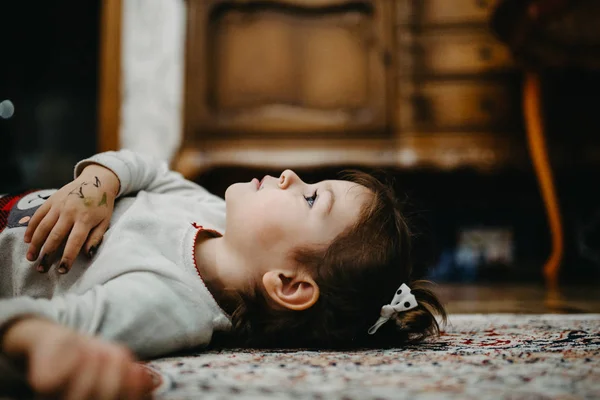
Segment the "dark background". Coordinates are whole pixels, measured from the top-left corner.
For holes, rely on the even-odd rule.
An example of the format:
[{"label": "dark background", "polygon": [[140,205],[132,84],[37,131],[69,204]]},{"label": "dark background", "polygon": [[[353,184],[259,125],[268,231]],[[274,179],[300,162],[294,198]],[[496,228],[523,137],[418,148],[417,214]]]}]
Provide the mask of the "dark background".
[{"label": "dark background", "polygon": [[[9,120],[0,120],[0,194],[25,188],[59,187],[71,180],[73,164],[97,152],[97,125],[100,1],[69,1],[56,2],[19,1],[3,2],[0,19],[5,37],[0,60],[0,101],[9,99],[15,104],[15,115]],[[433,277],[438,281],[541,281],[541,268],[550,250],[550,240],[545,214],[532,168],[527,165],[520,169],[506,169],[485,173],[465,169],[448,172],[428,170],[388,170],[394,177],[399,195],[406,200],[405,212],[415,232],[414,249],[416,271],[420,275]],[[600,75],[596,72],[576,70],[556,70],[543,73],[543,84],[549,141],[563,215],[567,245],[561,280],[566,281],[598,282],[600,275],[600,154],[590,158],[588,150],[600,143],[599,101]],[[455,252],[457,230],[463,227],[500,227],[512,230],[514,237],[515,262],[510,265],[488,265],[478,271],[475,277],[466,277],[458,270],[435,274],[441,255]],[[221,197],[229,184],[268,173],[275,175],[281,171],[230,167],[208,171],[198,180]],[[333,177],[340,167],[299,171],[307,181]]]},{"label": "dark background", "polygon": [[0,16],[3,37],[0,58],[0,101],[10,99],[15,105],[15,114],[10,120],[0,120],[0,192],[6,192],[18,187],[39,187],[60,186],[71,177],[74,162],[96,152],[100,5],[99,0],[42,2],[30,1],[2,1]]}]

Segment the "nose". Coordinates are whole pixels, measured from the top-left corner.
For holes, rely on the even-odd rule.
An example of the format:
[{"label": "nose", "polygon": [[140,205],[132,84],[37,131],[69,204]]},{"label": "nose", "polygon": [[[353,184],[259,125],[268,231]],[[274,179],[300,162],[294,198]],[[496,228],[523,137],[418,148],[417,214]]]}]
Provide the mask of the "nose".
[{"label": "nose", "polygon": [[285,169],[280,176],[279,185],[282,188],[286,188],[296,183],[302,183],[302,181],[298,175],[293,171],[289,169]]}]

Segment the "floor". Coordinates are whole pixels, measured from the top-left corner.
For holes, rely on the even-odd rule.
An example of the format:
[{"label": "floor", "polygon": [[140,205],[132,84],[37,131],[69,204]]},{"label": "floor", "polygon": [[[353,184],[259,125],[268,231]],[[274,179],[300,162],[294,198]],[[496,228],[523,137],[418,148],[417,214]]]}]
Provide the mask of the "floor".
[{"label": "floor", "polygon": [[438,284],[436,291],[445,305],[449,313],[553,313],[557,314],[576,313],[600,313],[600,285],[577,285],[561,287],[557,289],[548,289],[540,284],[503,284],[499,285],[483,284]]}]

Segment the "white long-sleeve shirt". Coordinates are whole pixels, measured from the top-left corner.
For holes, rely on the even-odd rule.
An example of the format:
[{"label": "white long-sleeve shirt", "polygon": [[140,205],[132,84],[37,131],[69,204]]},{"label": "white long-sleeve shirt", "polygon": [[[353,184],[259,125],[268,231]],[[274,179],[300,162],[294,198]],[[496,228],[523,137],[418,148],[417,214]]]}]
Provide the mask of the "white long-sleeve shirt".
[{"label": "white long-sleeve shirt", "polygon": [[[19,315],[38,315],[79,331],[123,343],[140,357],[147,358],[208,344],[215,331],[231,329],[230,319],[218,305],[200,277],[195,264],[194,249],[197,233],[204,228],[224,234],[225,224],[225,201],[169,169],[166,163],[128,151],[102,153],[75,165],[75,178],[91,162],[110,168],[118,177],[121,185],[110,226],[92,260],[82,253],[78,256],[68,274],[60,275],[55,266],[43,275],[34,268],[40,261],[30,262],[25,257],[28,246],[23,240],[28,219],[52,192],[31,192],[25,197],[0,200],[0,209],[4,209],[5,218],[0,220],[0,327]],[[0,377],[6,360],[0,359]]]}]

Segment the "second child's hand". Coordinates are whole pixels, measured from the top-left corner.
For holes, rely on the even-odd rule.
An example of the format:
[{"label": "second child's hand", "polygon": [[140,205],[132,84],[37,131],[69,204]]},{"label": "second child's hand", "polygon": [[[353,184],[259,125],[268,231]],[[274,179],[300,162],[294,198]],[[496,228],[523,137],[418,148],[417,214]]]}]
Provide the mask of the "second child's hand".
[{"label": "second child's hand", "polygon": [[153,386],[152,379],[140,365],[136,363],[131,351],[115,343],[104,341],[99,338],[85,335],[50,321],[33,317],[27,317],[9,324],[0,340],[0,354],[27,368],[27,380],[34,392],[43,398],[63,399],[137,399],[148,398]]},{"label": "second child's hand", "polygon": [[[34,214],[28,225],[24,237],[24,241],[30,244],[26,256],[29,261],[35,261],[41,253],[43,255],[37,268],[39,272],[47,272],[52,264],[51,260],[60,258],[58,273],[67,273],[71,268],[76,257],[83,248],[87,255],[91,257],[101,242],[104,234],[108,229],[114,206],[114,202],[119,189],[119,180],[113,172],[101,166],[93,164],[86,167],[78,178],[64,186],[51,196]],[[62,255],[55,254],[66,239],[66,244]]]}]

